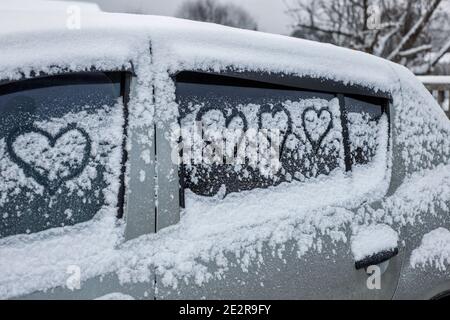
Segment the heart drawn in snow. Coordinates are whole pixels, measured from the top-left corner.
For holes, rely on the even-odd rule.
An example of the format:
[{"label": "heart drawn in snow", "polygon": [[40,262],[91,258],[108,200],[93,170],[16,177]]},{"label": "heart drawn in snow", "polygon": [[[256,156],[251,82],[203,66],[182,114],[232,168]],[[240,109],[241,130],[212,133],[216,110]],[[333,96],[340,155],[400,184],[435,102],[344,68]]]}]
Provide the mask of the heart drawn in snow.
[{"label": "heart drawn in snow", "polygon": [[[284,147],[288,137],[292,132],[292,119],[289,111],[285,109],[282,105],[278,105],[272,106],[267,104],[260,107],[258,114],[258,125],[259,129],[278,129],[283,134],[283,138],[281,142],[280,151],[280,156],[283,155]],[[269,136],[268,138],[269,142],[271,142]],[[286,119],[283,119],[283,115],[284,115]],[[266,122],[268,122],[266,126]]]},{"label": "heart drawn in snow", "polygon": [[24,172],[28,176],[32,178],[38,183],[46,188],[50,194],[55,193],[61,184],[74,178],[81,174],[88,163],[91,151],[91,141],[86,131],[76,126],[76,124],[70,124],[61,130],[54,136],[47,132],[39,128],[32,126],[20,127],[11,133],[7,139],[7,149],[11,158]]},{"label": "heart drawn in snow", "polygon": [[302,115],[302,124],[307,138],[311,144],[316,154],[321,145],[323,141],[332,128],[333,125],[331,112],[325,107],[317,111],[314,107],[310,107],[305,109]]},{"label": "heart drawn in snow", "polygon": [[233,109],[231,110],[231,114],[228,115],[226,110],[221,108],[213,107],[205,107],[207,108],[203,108],[197,113],[196,118],[196,122],[200,122],[204,120],[203,118],[205,115],[211,111],[216,111],[220,112],[225,120],[225,127],[228,129],[230,125],[234,120],[241,119],[243,126],[242,131],[243,129],[243,132],[247,131],[248,124],[245,115],[240,111]]},{"label": "heart drawn in snow", "polygon": [[[246,132],[248,128],[248,124],[247,120],[245,116],[242,112],[232,108],[231,113],[228,114],[227,110],[222,108],[212,107],[205,107],[200,109],[196,116],[196,122],[201,122],[203,128],[204,122],[204,116],[212,111],[219,111],[225,120],[224,124],[226,129],[232,129],[230,125],[236,124],[233,122],[240,119],[242,123],[242,129],[235,128],[239,134],[236,144],[234,148],[234,156],[236,156],[238,148],[241,144],[244,138]],[[205,141],[205,145],[210,145],[213,143],[210,141]],[[208,124],[206,122],[206,127]]]}]

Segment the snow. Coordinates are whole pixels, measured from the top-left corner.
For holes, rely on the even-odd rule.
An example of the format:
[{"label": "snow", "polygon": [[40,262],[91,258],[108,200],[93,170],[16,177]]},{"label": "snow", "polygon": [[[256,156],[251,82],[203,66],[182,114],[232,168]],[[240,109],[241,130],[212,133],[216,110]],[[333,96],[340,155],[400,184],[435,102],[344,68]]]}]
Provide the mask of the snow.
[{"label": "snow", "polygon": [[450,63],[450,53],[445,54],[442,58],[441,57],[440,63]]},{"label": "snow", "polygon": [[[208,65],[217,70],[231,64],[236,68],[250,68],[255,70],[282,71],[297,74],[308,74],[316,77],[339,78],[347,83],[363,83],[375,89],[392,89],[391,71],[382,59],[359,52],[341,48],[335,46],[281,36],[231,28],[222,26],[164,17],[102,13],[83,13],[81,30],[69,30],[66,26],[67,15],[49,14],[33,15],[21,12],[2,17],[0,32],[0,45],[9,49],[1,52],[0,57],[3,62],[0,71],[0,78],[15,78],[20,75],[17,66],[24,66],[51,72],[50,66],[56,63],[62,67],[67,65],[67,61],[78,61],[71,69],[80,68],[88,62],[107,68],[114,62],[115,67],[136,56],[133,51],[138,45],[148,47],[144,39],[152,39],[154,60],[162,59],[155,66],[178,70],[182,67],[193,69]],[[362,73],[355,68],[347,68],[355,63],[368,72]],[[38,56],[34,54],[38,48],[43,54]],[[272,41],[275,46],[267,46]],[[253,38],[249,44],[248,37]],[[70,50],[76,47],[81,50]],[[298,60],[298,55],[304,58]],[[233,56],[227,53],[234,52]]]},{"label": "snow", "polygon": [[[349,139],[350,145],[350,150],[352,157],[352,162],[355,163],[357,151],[361,150],[363,158],[362,161],[370,161],[374,154],[379,143],[376,138],[379,137],[378,131],[387,129],[385,126],[383,129],[383,123],[378,124],[377,121],[371,120],[369,115],[366,113],[355,113],[349,112],[348,115]],[[382,121],[386,121],[384,118]]]},{"label": "snow", "polygon": [[96,298],[95,300],[135,300],[132,296],[118,292],[114,293],[112,293],[105,295],[101,297]]},{"label": "snow", "polygon": [[351,249],[355,259],[355,261],[359,261],[378,253],[385,251],[389,251],[397,248],[399,238],[397,232],[393,230],[390,226],[383,224],[376,224],[357,228],[356,233],[352,236],[351,243]]},{"label": "snow", "polygon": [[450,85],[450,76],[418,76],[418,78],[422,83],[427,84],[446,84]]},{"label": "snow", "polygon": [[[329,101],[325,99],[307,99],[297,96],[295,101],[290,101],[296,97],[292,96],[288,101],[280,97],[276,109],[273,103],[261,104],[254,102],[250,104],[240,104],[237,109],[241,113],[232,118],[227,127],[225,115],[232,114],[231,108],[215,109],[202,113],[206,105],[189,105],[190,112],[181,120],[183,143],[183,162],[187,168],[187,179],[195,185],[199,183],[204,183],[206,176],[215,176],[209,165],[213,163],[222,164],[223,160],[222,154],[217,157],[213,152],[209,157],[205,157],[208,141],[214,141],[216,145],[223,144],[229,163],[235,165],[226,170],[226,175],[232,175],[236,185],[242,180],[244,185],[251,174],[248,170],[241,170],[246,157],[249,168],[257,169],[256,174],[276,182],[282,177],[284,181],[294,179],[303,180],[308,177],[327,174],[338,166],[341,170],[345,169],[342,142],[342,128],[340,122],[340,112],[338,100],[334,98]],[[205,130],[198,130],[195,121],[200,113],[203,124]],[[315,154],[322,162],[309,161]],[[259,129],[267,130],[267,136],[257,131]],[[238,147],[238,155],[234,157],[234,146]],[[192,164],[203,164],[201,170]],[[243,132],[244,120],[248,130]],[[271,115],[272,110],[279,110],[275,114]],[[294,160],[303,165],[295,165]],[[200,138],[203,132],[204,139]]]},{"label": "snow", "polygon": [[[66,15],[36,15],[18,12],[0,19],[0,47],[8,49],[0,51],[0,80],[15,80],[30,76],[34,72],[57,73],[63,71],[81,71],[94,67],[100,70],[113,70],[133,67],[138,79],[130,104],[130,127],[136,129],[178,117],[178,106],[175,102],[175,87],[170,77],[172,73],[182,70],[220,71],[227,69],[278,72],[319,77],[385,91],[392,94],[394,102],[391,126],[395,139],[395,151],[381,152],[394,144],[387,136],[388,120],[383,116],[377,126],[362,119],[353,119],[352,143],[361,146],[359,126],[369,126],[372,133],[368,148],[377,150],[368,165],[357,165],[349,175],[337,167],[326,176],[320,174],[306,181],[294,181],[266,189],[257,189],[221,197],[207,198],[188,192],[180,223],[157,232],[124,243],[124,220],[116,220],[117,167],[112,165],[111,186],[105,190],[108,202],[91,221],[27,235],[16,235],[0,239],[0,298],[8,298],[65,285],[67,265],[80,266],[82,280],[114,271],[123,283],[154,280],[154,271],[161,277],[163,285],[176,288],[180,281],[191,279],[200,286],[214,277],[220,277],[228,268],[227,254],[234,254],[244,272],[248,271],[249,261],[261,259],[262,244],[269,244],[274,256],[282,256],[285,241],[293,239],[299,244],[298,257],[309,251],[321,251],[321,237],[328,234],[334,243],[351,243],[354,257],[361,257],[392,246],[396,237],[390,228],[420,223],[420,213],[424,208],[434,215],[438,208],[447,210],[450,199],[450,143],[448,139],[450,124],[431,96],[409,71],[386,61],[363,53],[308,41],[169,18],[112,14],[83,13],[81,30],[66,29]],[[405,165],[404,184],[390,194],[391,162],[395,154],[395,160]],[[139,135],[135,139],[144,149],[141,158],[150,163],[152,132],[135,130]],[[50,122],[38,124],[55,135],[67,123]],[[53,168],[45,160],[40,167],[57,175],[64,175],[64,164],[59,164]],[[82,137],[75,132],[68,139],[68,144],[83,145]],[[8,177],[11,173],[11,166],[0,157],[0,170]],[[87,181],[67,181],[74,189],[88,187]],[[43,137],[28,136],[20,143],[33,144]],[[321,133],[320,125],[311,125],[313,139]],[[39,187],[20,175],[19,180],[31,188]],[[31,163],[39,161],[32,155],[19,155]],[[381,199],[380,206],[374,209],[367,203]],[[9,194],[8,184],[1,183],[0,191]],[[353,239],[346,239],[349,227],[354,235]],[[54,164],[54,156],[50,152],[46,159]],[[380,236],[383,241],[373,242],[374,235]],[[217,268],[213,273],[209,267],[212,263]],[[72,115],[82,122],[83,115]],[[319,124],[312,114],[311,123]],[[298,135],[306,135],[300,129]]]},{"label": "snow", "polygon": [[121,242],[124,228],[123,224],[112,215],[110,209],[105,208],[98,213],[93,220],[70,227],[56,228],[29,235],[18,235],[0,239],[0,246],[1,256],[0,265],[5,268],[5,274],[1,277],[0,298],[5,298],[19,295],[42,288],[49,288],[60,285],[66,286],[67,274],[67,266],[74,265],[80,267],[82,281],[86,280],[88,275],[97,274],[102,274],[112,268],[117,251],[113,248]]},{"label": "snow", "polygon": [[[18,219],[29,219],[35,215],[48,215],[48,221],[54,219],[55,212],[52,206],[59,207],[62,211],[71,210],[80,215],[80,204],[62,208],[61,205],[69,206],[71,201],[65,201],[64,198],[76,197],[76,201],[87,203],[98,201],[103,196],[105,205],[115,208],[118,183],[118,177],[121,171],[121,149],[123,118],[123,104],[119,101],[113,106],[105,105],[95,110],[88,111],[70,112],[59,118],[35,121],[32,127],[26,127],[5,138],[0,139],[0,176],[2,180],[0,187],[0,210],[11,218],[16,214]],[[101,197],[95,191],[100,179],[108,186],[102,190]],[[70,222],[72,218],[70,214],[64,222]],[[28,203],[23,201],[23,195],[27,197]],[[60,196],[61,192],[65,192],[65,197]],[[36,211],[31,212],[29,207]],[[86,210],[91,207],[87,205]]]},{"label": "snow", "polygon": [[28,164],[29,166],[37,168],[40,174],[46,173],[46,175],[50,181],[62,179],[70,175],[72,167],[81,167],[84,153],[90,154],[90,150],[85,150],[88,145],[88,140],[83,136],[81,132],[74,129],[62,135],[53,148],[49,144],[48,139],[43,135],[35,131],[27,132],[17,137],[12,146],[12,149],[17,157]]},{"label": "snow", "polygon": [[13,12],[21,11],[40,12],[59,12],[65,13],[68,9],[74,6],[78,7],[81,11],[97,12],[101,12],[100,8],[97,4],[93,3],[88,3],[80,1],[61,1],[33,0],[16,0],[13,2],[9,1],[0,3],[0,9],[5,15],[8,11]]},{"label": "snow", "polygon": [[426,266],[434,267],[441,271],[446,271],[450,263],[450,230],[440,227],[424,235],[420,245],[418,248],[414,249],[411,255],[410,262],[411,266],[415,268],[422,267],[428,267]]},{"label": "snow", "polygon": [[[371,165],[356,169],[350,177],[337,170],[328,177],[319,177],[306,183],[297,182],[281,184],[277,187],[232,194],[223,199],[201,197],[188,192],[180,223],[154,234],[144,236],[122,244],[123,224],[116,225],[114,217],[106,212],[97,215],[93,221],[71,227],[50,230],[26,236],[13,236],[0,240],[0,256],[6,257],[0,261],[0,267],[3,271],[0,275],[0,298],[19,295],[41,288],[50,288],[57,285],[65,285],[65,266],[76,264],[81,268],[82,280],[108,272],[116,272],[122,282],[149,281],[154,269],[162,278],[163,284],[176,288],[180,279],[194,277],[196,285],[202,285],[212,277],[220,275],[227,269],[226,253],[232,253],[240,257],[241,268],[245,271],[251,257],[258,257],[263,243],[268,241],[275,256],[283,252],[283,243],[288,239],[295,239],[300,246],[299,257],[310,250],[320,250],[320,235],[327,234],[336,242],[347,241],[345,234],[345,224],[354,220],[354,212],[340,207],[346,202],[349,209],[365,199],[375,198],[386,191],[385,177],[387,162],[386,153],[379,152]],[[218,271],[209,273],[207,263],[217,263]],[[380,138],[380,148],[386,148],[387,139],[384,133],[384,139]],[[368,173],[374,179],[366,179]]]},{"label": "snow", "polygon": [[450,124],[445,114],[431,94],[417,81],[415,76],[405,68],[401,67],[397,67],[397,72],[403,83],[402,90],[399,98],[402,105],[396,113],[395,128],[402,154],[402,158],[405,162],[407,173],[433,168],[440,164],[447,164],[450,158],[450,143],[447,138],[450,133]]}]

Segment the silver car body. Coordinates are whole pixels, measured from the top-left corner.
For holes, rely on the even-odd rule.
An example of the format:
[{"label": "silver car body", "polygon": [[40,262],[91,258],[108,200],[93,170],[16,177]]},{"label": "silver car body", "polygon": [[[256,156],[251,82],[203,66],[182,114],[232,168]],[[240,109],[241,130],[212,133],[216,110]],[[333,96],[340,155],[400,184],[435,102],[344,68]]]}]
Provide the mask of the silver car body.
[{"label": "silver car body", "polygon": [[[450,185],[448,161],[450,157],[450,122],[426,89],[403,67],[373,56],[334,46],[285,37],[169,18],[115,14],[85,13],[75,18],[69,14],[39,14],[16,12],[0,18],[0,80],[3,85],[30,79],[92,70],[110,72],[123,70],[130,73],[128,110],[129,114],[124,217],[120,219],[96,215],[93,220],[71,227],[51,229],[28,235],[14,235],[0,239],[0,297],[26,299],[94,299],[114,292],[140,299],[429,299],[450,290],[450,273],[433,263],[415,264],[412,257],[425,235],[438,228],[450,228]],[[279,214],[252,222],[236,222],[237,229],[220,231],[220,220],[215,225],[214,216],[198,214],[198,229],[193,228],[196,217],[180,208],[178,166],[171,161],[172,151],[168,133],[178,118],[176,98],[176,75],[188,71],[255,80],[286,77],[294,87],[307,88],[309,83],[328,92],[327,88],[365,90],[388,99],[389,132],[388,147],[383,151],[386,163],[377,186],[342,185],[342,190],[349,190],[337,200],[330,194],[312,195],[322,198],[323,205],[309,208],[307,213],[295,213],[290,206],[281,219]],[[371,276],[363,269],[356,270],[352,244],[360,227],[378,224],[388,226],[398,234],[398,253],[380,266],[381,288],[370,288]],[[90,233],[91,224],[102,224],[103,230],[115,232],[110,241],[98,244]],[[68,281],[74,274],[80,277],[80,286],[71,287]],[[214,232],[205,233],[209,223]],[[203,232],[210,237],[201,239]],[[91,248],[84,253],[83,246]]]}]

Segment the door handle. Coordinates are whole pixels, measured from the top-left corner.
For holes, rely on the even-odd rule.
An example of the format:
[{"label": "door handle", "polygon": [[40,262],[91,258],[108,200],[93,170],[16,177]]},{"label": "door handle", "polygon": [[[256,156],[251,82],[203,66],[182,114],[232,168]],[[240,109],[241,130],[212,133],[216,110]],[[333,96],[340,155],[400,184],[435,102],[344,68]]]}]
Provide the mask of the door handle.
[{"label": "door handle", "polygon": [[382,251],[355,262],[355,267],[357,270],[369,267],[369,266],[378,265],[390,259],[391,259],[397,255],[399,251],[398,248],[394,248],[394,249]]}]

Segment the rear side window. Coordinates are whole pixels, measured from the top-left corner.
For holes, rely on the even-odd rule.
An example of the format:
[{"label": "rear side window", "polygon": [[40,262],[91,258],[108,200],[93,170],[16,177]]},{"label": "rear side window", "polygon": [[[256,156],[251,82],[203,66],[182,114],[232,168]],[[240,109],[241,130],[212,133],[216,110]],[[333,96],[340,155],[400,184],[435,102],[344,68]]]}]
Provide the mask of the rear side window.
[{"label": "rear side window", "polygon": [[84,73],[41,78],[11,83],[0,86],[0,238],[16,234],[37,232],[49,228],[71,225],[91,219],[99,210],[118,207],[123,157],[122,148],[125,126],[122,82],[124,74],[119,73]]},{"label": "rear side window", "polygon": [[349,137],[350,161],[352,166],[369,164],[373,160],[384,134],[385,138],[387,133],[386,112],[386,102],[382,99],[353,96],[345,96],[345,105]]},{"label": "rear side window", "polygon": [[215,81],[201,82],[177,81],[177,99],[180,115],[181,136],[183,144],[180,171],[181,187],[200,195],[213,196],[219,192],[223,194],[277,185],[283,182],[302,181],[331,173],[336,170],[342,171],[346,170],[344,143],[339,100],[336,95],[323,92],[308,91],[248,81],[230,80],[223,77]]}]

